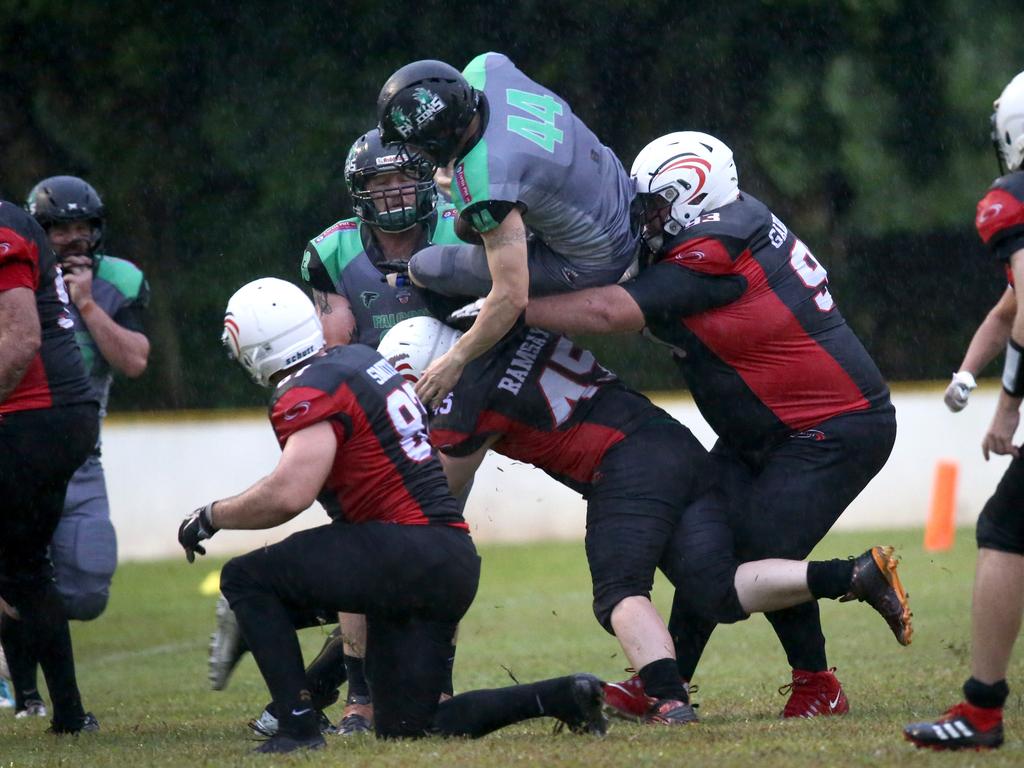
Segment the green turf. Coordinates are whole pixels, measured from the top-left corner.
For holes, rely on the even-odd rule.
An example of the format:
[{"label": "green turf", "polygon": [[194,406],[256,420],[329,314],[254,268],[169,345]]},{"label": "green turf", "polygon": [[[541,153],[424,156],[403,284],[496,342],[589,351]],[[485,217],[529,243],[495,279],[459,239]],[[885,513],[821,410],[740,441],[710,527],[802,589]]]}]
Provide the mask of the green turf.
[{"label": "green turf", "polygon": [[[118,572],[109,609],[100,621],[73,625],[79,676],[86,702],[102,723],[102,733],[58,740],[43,733],[46,722],[15,721],[9,711],[0,711],[0,766],[185,766],[254,764],[440,766],[585,765],[589,768],[643,765],[692,766],[975,765],[1024,765],[1021,699],[1015,692],[1008,705],[1008,743],[999,753],[955,755],[919,752],[901,740],[900,727],[911,719],[932,717],[958,699],[968,663],[969,603],[975,553],[971,531],[962,530],[955,551],[934,556],[922,552],[920,531],[832,534],[815,555],[832,557],[858,552],[875,543],[894,543],[903,554],[902,574],[912,596],[916,631],[912,648],[900,648],[879,616],[862,604],[824,603],[822,611],[830,658],[843,682],[853,710],[848,717],[795,722],[776,718],[785,700],[775,690],[788,679],[788,667],[763,618],[717,631],[696,678],[702,724],[683,728],[644,727],[617,722],[604,740],[551,733],[552,721],[534,721],[476,741],[427,740],[408,744],[330,738],[328,749],[309,758],[271,759],[248,754],[254,745],[243,724],[265,704],[267,696],[251,657],[242,661],[226,692],[214,693],[206,685],[206,640],[212,626],[214,598],[199,595],[199,582],[224,561],[206,557],[191,567],[182,561],[123,565]],[[456,674],[457,689],[507,685],[510,673],[522,681],[582,670],[618,680],[626,663],[614,640],[600,629],[591,615],[588,575],[581,544],[482,547],[484,566],[480,594],[462,626]],[[320,629],[303,632],[307,654],[321,643]],[[654,597],[666,609],[668,586],[660,581]],[[1010,678],[1023,691],[1019,663]]]}]

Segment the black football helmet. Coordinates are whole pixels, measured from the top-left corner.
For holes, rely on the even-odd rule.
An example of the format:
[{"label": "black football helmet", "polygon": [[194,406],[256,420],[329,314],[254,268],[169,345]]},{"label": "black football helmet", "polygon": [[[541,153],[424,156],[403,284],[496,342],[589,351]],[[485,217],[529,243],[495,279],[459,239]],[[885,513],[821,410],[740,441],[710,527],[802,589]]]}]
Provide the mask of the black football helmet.
[{"label": "black football helmet", "polygon": [[46,231],[55,223],[79,220],[86,220],[92,223],[93,230],[88,245],[89,256],[94,256],[102,241],[105,224],[105,209],[102,200],[94,188],[83,179],[73,176],[53,176],[38,182],[29,193],[25,206],[27,210]]},{"label": "black football helmet", "polygon": [[[433,177],[434,165],[420,157],[405,155],[400,144],[383,144],[378,129],[374,128],[356,140],[349,151],[345,166],[345,178],[356,215],[364,222],[388,232],[401,232],[434,214],[437,198],[437,188]],[[373,177],[387,173],[401,173],[405,178],[392,186],[370,190],[366,186]],[[407,204],[414,199],[414,205]]]},{"label": "black football helmet", "polygon": [[446,63],[434,60],[422,60],[406,65],[394,73],[383,86],[377,101],[379,127],[383,142],[412,146],[424,150],[436,166],[444,166],[450,163],[461,138],[478,109],[479,94],[458,70]]}]

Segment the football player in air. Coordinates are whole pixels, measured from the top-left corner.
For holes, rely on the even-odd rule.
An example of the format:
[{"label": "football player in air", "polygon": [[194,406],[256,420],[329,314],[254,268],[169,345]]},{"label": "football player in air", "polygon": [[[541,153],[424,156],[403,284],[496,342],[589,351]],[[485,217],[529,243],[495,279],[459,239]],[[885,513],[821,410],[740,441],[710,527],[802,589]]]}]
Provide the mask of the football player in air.
[{"label": "football player in air", "polygon": [[[751,613],[784,608],[822,597],[866,600],[881,613],[901,644],[908,642],[912,631],[909,608],[890,548],[875,547],[857,558],[810,563],[776,559],[737,563],[722,492],[707,452],[691,432],[563,336],[521,326],[472,363],[431,419],[431,441],[439,448],[451,490],[455,492],[473,476],[489,449],[537,467],[587,498],[586,552],[593,580],[593,610],[601,626],[616,636],[645,690],[641,698],[617,686],[605,687],[607,701],[624,714],[657,724],[686,724],[697,720],[678,668],[668,630],[650,600],[655,569],[660,567],[694,613],[709,621],[731,622],[745,619]],[[385,336],[379,350],[409,381],[415,380],[434,358],[455,344],[459,335],[433,318],[422,317],[400,323]]]},{"label": "football player in air", "polygon": [[[101,420],[105,414],[114,373],[137,379],[147,368],[150,345],[142,324],[150,290],[141,270],[129,261],[100,252],[105,229],[105,209],[101,199],[91,184],[75,176],[54,176],[38,182],[29,193],[25,208],[43,227],[60,264],[70,300],[69,309],[75,321],[75,336],[100,406]],[[60,521],[50,546],[57,586],[69,618],[88,622],[100,616],[107,605],[111,581],[117,564],[116,535],[112,524],[98,440],[93,451],[70,480]],[[37,687],[36,654],[20,623],[9,618],[0,619],[0,637],[7,651],[19,717],[48,715]]]},{"label": "football player in air", "polygon": [[203,542],[221,529],[267,529],[291,519],[319,499],[333,521],[229,561],[222,570],[221,587],[278,708],[278,730],[256,751],[274,754],[324,746],[316,712],[321,706],[307,686],[292,612],[325,608],[367,616],[366,670],[375,707],[374,726],[378,737],[477,736],[532,717],[551,716],[579,732],[604,733],[602,683],[593,676],[580,674],[501,689],[465,693],[440,702],[454,630],[477,591],[480,564],[469,531],[430,445],[424,408],[408,382],[372,348],[358,344],[327,348],[313,304],[296,285],[267,277],[245,285],[228,301],[223,334],[229,352],[259,384],[273,388],[269,417],[283,452],[274,471],[240,494],[209,503],[185,518],[177,535],[189,561],[205,551]]},{"label": "football player in air", "polygon": [[982,450],[986,461],[993,454],[1014,457],[977,521],[978,555],[972,607],[971,675],[963,685],[964,699],[935,721],[910,724],[904,730],[905,737],[917,746],[936,749],[997,748],[1003,743],[1003,709],[1009,694],[1007,675],[1013,646],[1020,631],[1024,602],[1024,459],[1013,439],[1019,423],[1019,412],[1024,390],[1024,303],[1016,298],[1016,286],[1024,284],[1024,72],[1018,73],[1006,87],[995,104],[992,127],[1001,174],[978,204],[975,222],[982,241],[998,262],[1004,264],[1010,284],[974,334],[959,370],[946,392],[945,402],[954,413],[966,407],[975,376],[1005,348],[1005,359],[1001,391],[991,425],[982,440]]},{"label": "football player in air", "polygon": [[[740,190],[732,152],[720,139],[689,130],[660,137],[639,152],[631,170],[638,192],[636,208],[644,223],[644,238],[653,256],[634,281],[532,300],[526,314],[528,324],[570,334],[644,331],[669,347],[701,413],[718,435],[711,457],[729,499],[728,510],[739,560],[804,559],[887,460],[895,441],[896,419],[886,383],[867,351],[844,319],[830,293],[826,270],[802,241],[760,201]],[[847,713],[848,699],[827,660],[817,603],[809,602],[767,614],[787,654],[793,675],[782,717],[806,717]],[[675,641],[681,677],[690,680],[715,623],[693,611],[684,592],[677,591],[669,627]],[[627,685],[639,690],[635,677]]]},{"label": "football player in air", "polygon": [[68,482],[93,449],[99,432],[97,392],[90,384],[75,337],[74,322],[68,310],[69,301],[57,259],[41,226],[19,206],[0,200],[0,495],[3,505],[0,520],[0,612],[5,623],[13,619],[19,636],[29,647],[44,672],[53,710],[50,731],[61,735],[99,730],[97,719],[84,711],[78,686],[66,606],[55,580],[49,553],[51,540],[60,521]]},{"label": "football player in air", "polygon": [[441,61],[417,61],[400,68],[384,83],[377,104],[382,139],[403,144],[405,161],[416,166],[425,158],[440,169],[452,164],[451,197],[459,212],[458,233],[479,239],[480,245],[440,245],[422,250],[411,259],[408,272],[414,282],[446,295],[485,297],[477,321],[449,353],[431,364],[416,388],[423,401],[436,406],[453,387],[465,365],[491,347],[510,330],[531,296],[617,282],[634,265],[640,239],[628,216],[634,188],[620,161],[581,121],[562,98],[525,75],[504,55],[491,52],[479,55],[461,72]]},{"label": "football player in air", "polygon": [[[345,162],[345,180],[356,215],[333,224],[307,244],[301,266],[301,279],[310,287],[327,346],[359,343],[376,347],[384,333],[398,321],[430,313],[429,296],[393,270],[430,243],[451,244],[461,243],[454,233],[456,210],[450,203],[439,203],[431,165],[401,163],[401,146],[383,144],[375,127],[354,141]],[[361,615],[344,615],[307,672],[312,687],[325,693],[348,681],[348,697],[337,729],[338,735],[352,735],[372,731],[373,709],[363,668],[366,623]],[[211,643],[210,680],[215,691],[223,689],[243,649],[235,619],[222,597],[217,606],[218,626]],[[277,709],[270,704],[249,726],[262,735],[273,735]]]}]

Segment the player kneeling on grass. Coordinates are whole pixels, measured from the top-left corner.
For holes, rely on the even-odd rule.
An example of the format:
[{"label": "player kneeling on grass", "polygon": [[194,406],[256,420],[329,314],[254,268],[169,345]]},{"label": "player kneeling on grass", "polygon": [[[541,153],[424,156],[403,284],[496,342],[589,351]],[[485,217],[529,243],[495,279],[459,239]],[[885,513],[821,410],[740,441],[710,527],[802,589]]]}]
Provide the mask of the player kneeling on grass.
[{"label": "player kneeling on grass", "polygon": [[[532,464],[588,499],[586,549],[592,577],[595,615],[605,629],[616,635],[644,687],[639,692],[606,685],[607,701],[621,712],[652,723],[681,724],[697,720],[676,663],[671,636],[649,599],[656,567],[660,569],[701,618],[727,623],[743,620],[751,613],[778,610],[821,598],[857,599],[868,602],[885,618],[900,644],[909,644],[912,632],[909,605],[897,575],[891,547],[875,547],[857,558],[819,562],[771,559],[740,563],[736,557],[725,503],[710,456],[689,430],[598,363],[591,353],[576,346],[566,337],[522,325],[473,362],[431,419],[431,439],[439,449],[453,493],[470,480],[490,448],[514,460]],[[378,350],[410,381],[454,344],[460,334],[432,318],[418,317],[399,323],[384,337]]]},{"label": "player kneeling on grass", "polygon": [[480,736],[511,723],[538,716],[552,716],[577,731],[604,733],[602,683],[591,675],[575,675],[490,691],[468,692],[439,704],[454,629],[476,595],[480,563],[466,524],[448,490],[442,467],[431,451],[423,407],[406,381],[374,349],[361,345],[327,348],[312,303],[297,286],[270,277],[247,284],[230,299],[225,316],[224,340],[230,353],[260,385],[274,387],[269,416],[283,452],[275,470],[239,495],[209,503],[186,517],[177,534],[190,562],[205,551],[202,542],[221,529],[267,529],[289,520],[319,500],[333,518],[330,524],[294,534],[283,541],[230,560],[222,571],[221,586],[279,710],[279,731],[256,751],[270,753],[323,747],[315,706],[304,675],[301,652],[289,612],[318,607],[367,615],[366,669],[376,707],[375,727],[378,737],[418,737],[430,734]]}]

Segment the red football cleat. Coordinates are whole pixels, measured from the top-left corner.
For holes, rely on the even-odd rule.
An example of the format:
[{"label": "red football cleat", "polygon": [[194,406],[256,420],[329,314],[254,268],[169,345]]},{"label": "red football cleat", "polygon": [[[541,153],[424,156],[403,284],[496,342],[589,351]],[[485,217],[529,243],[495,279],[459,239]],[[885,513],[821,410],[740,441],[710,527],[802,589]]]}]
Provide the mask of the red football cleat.
[{"label": "red football cleat", "polygon": [[625,719],[640,721],[644,719],[657,700],[646,695],[642,681],[637,673],[630,678],[622,682],[604,684],[605,703],[608,714]]},{"label": "red football cleat", "polygon": [[784,718],[800,717],[805,718],[846,714],[849,710],[849,705],[840,683],[834,674],[835,668],[819,672],[811,672],[803,670],[792,670],[792,682],[779,688],[779,693],[783,695],[788,691],[790,695],[781,715]]}]

